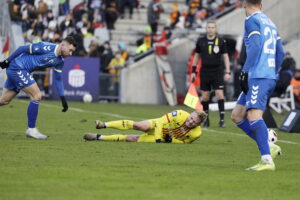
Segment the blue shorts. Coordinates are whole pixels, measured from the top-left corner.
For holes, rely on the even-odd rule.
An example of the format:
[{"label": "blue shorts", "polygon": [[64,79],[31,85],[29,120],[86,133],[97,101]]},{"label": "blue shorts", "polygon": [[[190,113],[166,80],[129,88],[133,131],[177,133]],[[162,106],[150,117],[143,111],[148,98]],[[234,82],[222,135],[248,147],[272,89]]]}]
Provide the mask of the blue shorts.
[{"label": "blue shorts", "polygon": [[35,83],[35,81],[28,71],[23,69],[18,69],[12,68],[14,69],[8,68],[6,71],[7,75],[7,79],[4,85],[4,88],[18,92],[22,89],[31,85]]},{"label": "blue shorts", "polygon": [[276,80],[270,79],[249,79],[248,83],[250,84],[248,85],[249,89],[247,95],[246,95],[242,92],[239,97],[237,101],[237,104],[244,105],[246,105],[246,110],[253,109],[258,109],[263,111],[265,110],[268,99],[271,95],[276,85]]}]

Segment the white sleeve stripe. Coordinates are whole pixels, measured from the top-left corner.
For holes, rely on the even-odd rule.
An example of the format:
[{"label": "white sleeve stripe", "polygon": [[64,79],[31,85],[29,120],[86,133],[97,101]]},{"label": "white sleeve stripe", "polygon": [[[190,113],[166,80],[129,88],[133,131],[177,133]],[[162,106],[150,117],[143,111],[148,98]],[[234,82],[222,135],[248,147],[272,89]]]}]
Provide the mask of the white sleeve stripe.
[{"label": "white sleeve stripe", "polygon": [[30,44],[30,54],[32,54],[32,44]]},{"label": "white sleeve stripe", "polygon": [[252,35],[256,34],[260,35],[261,33],[258,31],[252,31],[248,36],[249,39]]},{"label": "white sleeve stripe", "polygon": [[53,69],[58,72],[62,72],[63,71],[55,68]]}]

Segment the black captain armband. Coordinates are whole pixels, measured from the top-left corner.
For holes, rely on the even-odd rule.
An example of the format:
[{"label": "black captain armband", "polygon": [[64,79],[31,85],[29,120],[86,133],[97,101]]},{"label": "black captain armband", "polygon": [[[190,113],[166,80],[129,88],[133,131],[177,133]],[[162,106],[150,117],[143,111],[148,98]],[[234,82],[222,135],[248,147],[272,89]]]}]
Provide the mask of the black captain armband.
[{"label": "black captain armband", "polygon": [[192,73],[196,73],[196,66],[194,66],[196,65],[192,66]]}]

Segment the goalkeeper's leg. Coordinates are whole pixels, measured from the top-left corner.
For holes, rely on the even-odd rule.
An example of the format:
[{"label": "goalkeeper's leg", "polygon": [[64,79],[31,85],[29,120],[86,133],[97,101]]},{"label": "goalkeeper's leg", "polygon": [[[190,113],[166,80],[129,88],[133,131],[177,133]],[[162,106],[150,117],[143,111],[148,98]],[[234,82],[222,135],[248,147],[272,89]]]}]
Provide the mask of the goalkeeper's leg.
[{"label": "goalkeeper's leg", "polygon": [[103,122],[99,120],[96,120],[96,127],[97,129],[108,128],[113,128],[121,130],[131,130],[131,129],[143,131],[147,131],[150,129],[151,125],[151,124],[148,120],[139,122],[135,122],[131,120],[121,120],[115,121]]},{"label": "goalkeeper's leg", "polygon": [[96,120],[95,123],[96,123],[96,127],[97,129],[108,128],[113,128],[121,130],[128,130],[133,129],[133,127],[134,121],[128,120],[123,120],[113,121],[105,122],[98,120]]},{"label": "goalkeeper's leg", "polygon": [[119,134],[111,135],[103,135],[91,133],[85,133],[83,138],[88,141],[98,140],[103,141],[113,141],[117,142],[120,141],[133,142],[137,142],[139,138],[139,135],[123,135]]}]

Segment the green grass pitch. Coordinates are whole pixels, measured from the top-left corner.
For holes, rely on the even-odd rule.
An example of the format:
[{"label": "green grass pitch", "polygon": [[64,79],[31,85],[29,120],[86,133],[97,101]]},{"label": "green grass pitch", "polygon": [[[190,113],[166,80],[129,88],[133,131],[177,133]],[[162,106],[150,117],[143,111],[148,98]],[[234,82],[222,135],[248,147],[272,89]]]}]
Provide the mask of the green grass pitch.
[{"label": "green grass pitch", "polygon": [[[25,138],[25,132],[27,125],[26,113],[28,101],[15,100],[12,104],[0,108],[0,200],[7,200],[44,200],[53,199],[57,200],[130,199],[200,200],[287,200],[300,199],[300,134],[291,134],[278,131],[279,137],[278,145],[282,147],[283,155],[275,160],[277,168],[275,172],[249,172],[244,169],[258,163],[260,156],[255,144],[231,123],[227,112],[227,128],[223,129],[217,128],[218,113],[211,113],[211,128],[205,131],[199,140],[190,145],[174,144],[157,144],[114,142],[85,142],[82,138],[84,132],[98,132],[94,128],[94,119],[101,119],[105,121],[126,118],[134,120],[140,120],[158,117],[175,109],[191,110],[182,106],[175,107],[163,106],[140,105],[102,104],[95,103],[87,104],[70,102],[70,110],[66,113],[62,113],[59,102],[51,101],[43,101],[40,106],[39,115],[37,124],[40,131],[50,137],[44,141]],[[119,133],[119,131],[111,129],[104,129],[101,134]],[[277,123],[281,123],[284,115],[276,115]],[[127,134],[133,134],[138,132],[127,130]]]}]

